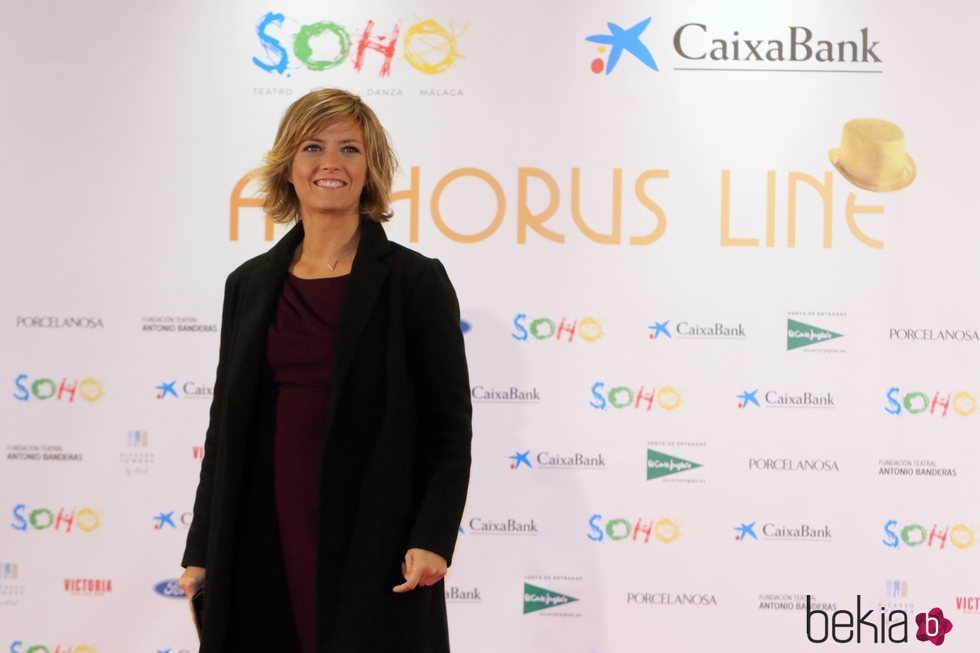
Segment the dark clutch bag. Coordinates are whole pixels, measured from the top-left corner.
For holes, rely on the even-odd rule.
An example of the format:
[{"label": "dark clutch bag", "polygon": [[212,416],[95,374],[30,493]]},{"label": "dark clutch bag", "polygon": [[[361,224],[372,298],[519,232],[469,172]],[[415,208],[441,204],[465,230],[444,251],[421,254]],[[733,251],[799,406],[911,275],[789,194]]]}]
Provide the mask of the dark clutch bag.
[{"label": "dark clutch bag", "polygon": [[200,589],[191,597],[190,602],[192,617],[200,640],[203,624],[205,611],[204,606],[204,590]]}]

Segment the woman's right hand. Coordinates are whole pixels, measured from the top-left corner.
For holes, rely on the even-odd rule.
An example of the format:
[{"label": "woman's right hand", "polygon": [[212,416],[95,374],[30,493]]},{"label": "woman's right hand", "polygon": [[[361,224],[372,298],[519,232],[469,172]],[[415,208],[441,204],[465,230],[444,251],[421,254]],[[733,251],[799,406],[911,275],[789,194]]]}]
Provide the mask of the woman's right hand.
[{"label": "woman's right hand", "polygon": [[193,566],[189,566],[185,568],[184,572],[179,579],[179,585],[189,599],[199,590],[204,586],[205,574],[205,568]]}]

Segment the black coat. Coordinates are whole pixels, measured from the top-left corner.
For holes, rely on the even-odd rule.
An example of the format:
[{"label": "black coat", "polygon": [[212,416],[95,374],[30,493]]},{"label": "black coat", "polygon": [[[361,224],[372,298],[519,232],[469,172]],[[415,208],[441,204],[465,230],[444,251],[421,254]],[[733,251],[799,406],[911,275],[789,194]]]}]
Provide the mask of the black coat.
[{"label": "black coat", "polygon": [[[470,391],[456,295],[441,263],[388,241],[382,226],[362,219],[360,244],[347,285],[335,346],[328,423],[320,493],[317,587],[317,653],[443,652],[449,650],[443,582],[397,595],[390,589],[403,581],[399,568],[407,549],[416,547],[438,553],[451,563],[466,495],[470,463],[471,415]],[[218,368],[193,519],[182,564],[206,567],[206,614],[201,653],[226,652],[236,538],[250,438],[254,435],[254,410],[265,354],[266,334],[295,249],[305,234],[300,222],[267,253],[249,260],[229,275],[225,289]]]}]

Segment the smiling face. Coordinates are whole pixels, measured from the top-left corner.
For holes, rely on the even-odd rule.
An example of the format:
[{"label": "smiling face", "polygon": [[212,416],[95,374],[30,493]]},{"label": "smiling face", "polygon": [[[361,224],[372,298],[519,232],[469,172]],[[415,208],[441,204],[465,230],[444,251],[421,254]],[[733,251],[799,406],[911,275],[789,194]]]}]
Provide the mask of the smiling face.
[{"label": "smiling face", "polygon": [[332,124],[300,143],[290,165],[289,181],[294,187],[300,206],[300,216],[305,218],[318,214],[326,214],[344,217],[359,216],[360,200],[367,174],[367,160],[362,129],[355,121],[343,120]]}]

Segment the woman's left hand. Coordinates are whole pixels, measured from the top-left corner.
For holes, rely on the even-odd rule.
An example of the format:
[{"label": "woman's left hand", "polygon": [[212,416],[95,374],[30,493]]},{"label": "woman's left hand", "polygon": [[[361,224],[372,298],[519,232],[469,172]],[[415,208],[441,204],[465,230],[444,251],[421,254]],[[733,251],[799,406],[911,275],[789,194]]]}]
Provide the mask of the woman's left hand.
[{"label": "woman's left hand", "polygon": [[447,562],[442,556],[429,551],[417,548],[407,550],[404,561],[401,566],[403,576],[407,581],[394,587],[393,591],[397,593],[404,593],[412,590],[417,586],[430,586],[442,579],[447,573]]}]

